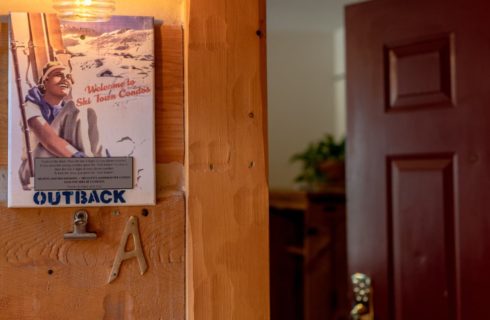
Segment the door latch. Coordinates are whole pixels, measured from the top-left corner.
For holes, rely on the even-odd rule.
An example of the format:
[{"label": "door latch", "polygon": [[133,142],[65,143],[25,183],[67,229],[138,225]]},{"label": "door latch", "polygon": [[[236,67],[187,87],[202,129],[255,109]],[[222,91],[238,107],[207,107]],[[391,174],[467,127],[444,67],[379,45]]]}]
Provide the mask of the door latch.
[{"label": "door latch", "polygon": [[64,234],[64,239],[71,240],[92,240],[97,238],[96,233],[87,232],[86,230],[88,221],[88,215],[87,211],[83,210],[78,210],[80,211],[76,211],[73,217],[73,232]]},{"label": "door latch", "polygon": [[352,320],[374,320],[374,318],[371,279],[367,275],[360,273],[356,273],[351,276],[351,278],[354,296],[354,306],[350,313]]}]

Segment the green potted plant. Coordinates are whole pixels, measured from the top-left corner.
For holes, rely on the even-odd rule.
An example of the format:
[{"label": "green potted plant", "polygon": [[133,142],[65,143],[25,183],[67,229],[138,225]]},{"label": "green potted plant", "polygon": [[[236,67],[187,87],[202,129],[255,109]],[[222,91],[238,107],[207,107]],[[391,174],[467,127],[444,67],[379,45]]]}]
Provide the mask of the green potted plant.
[{"label": "green potted plant", "polygon": [[328,186],[344,186],[345,182],[345,138],[338,141],[330,134],[326,134],[323,139],[314,143],[310,143],[306,149],[302,152],[297,153],[292,156],[290,162],[302,162],[302,170],[299,175],[295,177],[295,182],[300,183],[309,190],[319,190]]}]

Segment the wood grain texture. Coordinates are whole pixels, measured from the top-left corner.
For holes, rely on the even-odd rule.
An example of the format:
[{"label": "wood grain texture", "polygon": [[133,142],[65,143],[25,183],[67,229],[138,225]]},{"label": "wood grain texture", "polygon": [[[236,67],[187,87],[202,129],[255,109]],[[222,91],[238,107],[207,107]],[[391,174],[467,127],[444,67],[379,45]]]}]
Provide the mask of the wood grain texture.
[{"label": "wood grain texture", "polygon": [[0,138],[0,166],[7,166],[8,158],[8,111],[8,94],[7,90],[8,86],[8,51],[9,47],[8,40],[8,27],[7,23],[0,23],[0,93]]},{"label": "wood grain texture", "polygon": [[[113,215],[110,208],[89,209],[89,230],[98,233],[98,239],[93,241],[63,241],[63,234],[72,230],[71,219],[74,209],[33,209],[9,210],[4,207],[0,209],[0,254],[3,258],[0,262],[0,285],[2,289],[0,296],[0,319],[65,319],[69,314],[72,319],[157,319],[161,318],[182,319],[184,310],[184,269],[184,202],[182,196],[168,199],[149,209],[148,217],[141,216],[141,208],[121,208],[119,216]],[[136,259],[124,262],[119,277],[109,286],[107,281],[123,230],[130,215],[135,215],[139,218],[143,248],[150,268],[142,277]]]},{"label": "wood grain texture", "polygon": [[[169,169],[160,162],[157,177],[157,205],[144,207],[148,210],[148,215],[143,215],[143,207],[103,208],[89,208],[89,221],[88,230],[98,234],[97,241],[63,241],[63,234],[72,230],[72,217],[75,208],[31,209],[7,209],[5,201],[0,203],[0,312],[0,319],[97,319],[110,320],[133,319],[185,319],[185,203],[177,163]],[[163,76],[156,79],[157,87],[156,95],[165,103],[166,92],[182,92],[183,81],[169,81],[163,87],[162,82],[165,77],[178,79],[183,72],[183,59],[177,57],[182,50],[182,28],[164,26],[157,29],[156,46],[161,49],[157,55],[174,62],[172,68],[163,71]],[[136,259],[123,262],[119,276],[112,284],[106,284],[124,228],[130,216],[138,217],[143,249],[149,266],[148,270],[142,277]],[[7,159],[7,54],[7,24],[0,24],[0,163],[1,183],[5,174]],[[172,151],[172,156],[159,158],[159,162],[168,161],[178,161],[182,170],[184,145],[181,137],[181,146],[168,147],[163,141],[174,139],[177,131],[183,133],[183,127],[167,131],[160,127],[173,120],[167,118],[183,118],[183,98],[179,105],[172,103],[173,113],[165,113],[166,105],[160,105],[156,110],[158,139],[156,148],[161,152]],[[0,192],[5,193],[6,189],[0,186]],[[5,194],[1,194],[0,199],[6,199]],[[175,177],[169,176],[166,172],[171,172]]]},{"label": "wood grain texture", "polygon": [[[266,9],[266,0],[259,0],[259,27],[257,35],[260,37],[260,53],[261,57],[260,62],[261,88],[262,103],[264,107],[263,118],[264,144],[264,154],[268,155],[269,145],[268,138],[268,120],[267,103],[268,99],[267,74],[267,23],[266,18],[267,14]],[[268,156],[266,158],[267,165],[266,166],[266,176],[269,176]]]},{"label": "wood grain texture", "polygon": [[263,40],[257,34],[261,24],[264,1],[214,0],[193,0],[188,2],[187,96],[188,146],[188,182],[187,259],[188,303],[187,310],[189,319],[242,319],[246,320],[269,319],[268,204],[266,137],[265,119],[266,115],[264,72],[264,59]]},{"label": "wood grain texture", "polygon": [[183,39],[182,35],[183,31],[181,26],[167,26],[163,28],[155,27],[155,80],[156,94],[155,99],[156,121],[156,155],[157,163],[178,162],[184,164],[184,115],[183,110],[184,100]]}]

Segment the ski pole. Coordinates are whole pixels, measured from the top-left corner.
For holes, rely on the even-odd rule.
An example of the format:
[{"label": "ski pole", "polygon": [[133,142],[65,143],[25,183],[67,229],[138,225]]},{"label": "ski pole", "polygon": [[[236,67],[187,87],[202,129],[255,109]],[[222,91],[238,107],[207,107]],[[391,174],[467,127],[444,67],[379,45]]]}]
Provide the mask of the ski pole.
[{"label": "ski pole", "polygon": [[17,44],[15,40],[14,33],[12,25],[12,21],[10,21],[10,38],[11,46],[10,46],[14,68],[16,85],[17,87],[17,92],[19,100],[19,105],[21,113],[22,123],[24,134],[28,163],[30,171],[30,176],[33,177],[34,175],[33,165],[32,152],[30,144],[30,139],[29,128],[27,122],[25,110],[25,103],[24,96],[22,92],[21,83],[21,78],[20,74],[18,58],[17,53]]}]

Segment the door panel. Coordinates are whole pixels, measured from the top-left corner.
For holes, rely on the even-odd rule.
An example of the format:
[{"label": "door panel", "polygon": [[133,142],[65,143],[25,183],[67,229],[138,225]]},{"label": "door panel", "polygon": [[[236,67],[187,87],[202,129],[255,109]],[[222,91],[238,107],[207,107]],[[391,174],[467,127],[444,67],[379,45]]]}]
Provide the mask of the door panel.
[{"label": "door panel", "polygon": [[346,10],[348,119],[348,235],[350,272],[364,272],[373,278],[375,319],[406,319],[474,319],[487,317],[485,288],[490,285],[490,279],[481,276],[490,268],[490,200],[486,193],[490,186],[490,145],[488,138],[490,123],[490,62],[490,23],[484,14],[490,7],[486,1],[465,2],[459,0],[445,1],[383,1],[379,0],[350,6]]},{"label": "door panel", "polygon": [[446,34],[427,39],[423,38],[412,39],[404,43],[386,45],[384,51],[384,61],[387,111],[398,111],[402,108],[412,108],[449,107],[453,106],[454,91],[453,87],[454,79],[454,65],[451,60],[451,56],[454,55],[454,43],[452,35]]},{"label": "door panel", "polygon": [[454,169],[453,155],[423,155],[411,157],[401,157],[389,158],[388,221],[389,264],[391,291],[394,295],[395,313],[398,319],[454,319],[455,293],[454,226]]},{"label": "door panel", "polygon": [[[89,241],[63,240],[64,233],[72,231],[75,208],[6,209],[6,188],[0,187],[0,257],[0,319],[99,319],[110,320],[133,319],[185,319],[185,207],[183,189],[184,132],[183,101],[183,39],[181,26],[160,26],[155,29],[156,136],[157,164],[157,205],[144,207],[102,208],[89,208],[88,231],[97,233],[98,239]],[[123,261],[118,279],[108,285],[109,276],[125,226],[130,216],[137,216],[143,250],[148,266],[147,272],[142,276],[136,259]],[[3,75],[0,79],[0,182],[4,187],[7,183],[7,77]],[[0,24],[0,70],[6,76],[8,49],[7,24]],[[166,66],[162,70],[162,60]]]}]

